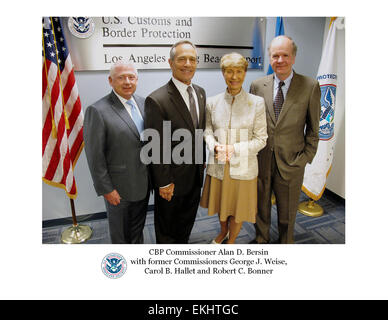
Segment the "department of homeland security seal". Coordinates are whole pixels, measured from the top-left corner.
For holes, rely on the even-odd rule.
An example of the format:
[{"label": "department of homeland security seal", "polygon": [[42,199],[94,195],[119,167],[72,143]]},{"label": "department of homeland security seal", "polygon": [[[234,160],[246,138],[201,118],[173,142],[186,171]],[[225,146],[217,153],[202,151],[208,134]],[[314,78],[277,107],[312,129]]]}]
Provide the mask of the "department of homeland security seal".
[{"label": "department of homeland security seal", "polygon": [[336,86],[332,84],[326,84],[320,86],[321,90],[321,110],[320,121],[319,136],[320,140],[328,140],[332,138],[334,134],[334,114],[335,110],[336,90]]},{"label": "department of homeland security seal", "polygon": [[91,17],[69,17],[68,22],[68,27],[71,33],[75,36],[82,39],[89,38],[94,32],[95,28],[95,24]]},{"label": "department of homeland security seal", "polygon": [[123,256],[119,254],[115,253],[110,253],[104,257],[101,264],[102,272],[108,277],[114,279],[118,278],[122,276],[123,276],[126,271],[127,267],[127,263]]}]

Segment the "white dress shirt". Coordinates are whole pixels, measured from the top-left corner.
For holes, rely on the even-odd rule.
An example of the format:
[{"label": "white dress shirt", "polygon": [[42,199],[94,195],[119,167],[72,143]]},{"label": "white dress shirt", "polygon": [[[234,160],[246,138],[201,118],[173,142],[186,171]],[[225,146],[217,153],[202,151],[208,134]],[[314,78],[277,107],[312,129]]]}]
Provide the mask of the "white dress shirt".
[{"label": "white dress shirt", "polygon": [[[128,100],[120,96],[120,95],[116,93],[114,89],[113,90],[113,91],[121,102],[129,114],[132,119],[132,115],[131,106],[125,102],[129,101]],[[132,102],[135,106],[138,112],[142,118],[143,118],[138,106],[135,100],[132,95],[132,97],[129,100],[133,101]]]},{"label": "white dress shirt", "polygon": [[[282,90],[284,99],[285,101],[286,97],[293,75],[293,71],[292,71],[289,77],[282,82],[286,83],[282,86]],[[273,100],[275,100],[276,95],[278,91],[279,83],[281,81],[274,73],[274,79],[273,96]]]},{"label": "white dress shirt", "polygon": [[[189,95],[187,91],[187,89],[189,86],[173,77],[172,76],[172,80],[175,85],[180,93],[190,113],[190,108]],[[193,90],[192,89],[194,100],[195,100],[197,117],[197,118],[199,122],[199,110],[198,99],[195,91],[191,84],[190,86],[191,86]]]}]

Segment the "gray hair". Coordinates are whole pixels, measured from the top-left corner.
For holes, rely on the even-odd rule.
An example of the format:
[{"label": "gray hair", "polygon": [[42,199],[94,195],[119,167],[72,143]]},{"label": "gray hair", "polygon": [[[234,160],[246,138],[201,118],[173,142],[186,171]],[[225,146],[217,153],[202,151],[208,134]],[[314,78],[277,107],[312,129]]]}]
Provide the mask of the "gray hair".
[{"label": "gray hair", "polygon": [[273,42],[274,42],[281,39],[287,39],[291,41],[292,48],[292,52],[295,57],[297,52],[297,47],[294,41],[291,37],[285,35],[281,35],[276,37],[270,42],[270,44],[268,48],[268,52],[270,56],[271,54],[271,49]]},{"label": "gray hair", "polygon": [[195,51],[196,49],[195,45],[191,42],[187,40],[183,40],[181,41],[180,41],[176,43],[171,47],[170,52],[170,60],[173,61],[175,56],[176,51],[176,47],[183,44],[187,44],[191,45],[194,49]]},{"label": "gray hair", "polygon": [[136,67],[135,66],[132,62],[128,62],[118,61],[111,65],[109,76],[112,77],[117,67],[122,66],[128,66],[134,69],[136,76],[138,76],[138,72]]}]

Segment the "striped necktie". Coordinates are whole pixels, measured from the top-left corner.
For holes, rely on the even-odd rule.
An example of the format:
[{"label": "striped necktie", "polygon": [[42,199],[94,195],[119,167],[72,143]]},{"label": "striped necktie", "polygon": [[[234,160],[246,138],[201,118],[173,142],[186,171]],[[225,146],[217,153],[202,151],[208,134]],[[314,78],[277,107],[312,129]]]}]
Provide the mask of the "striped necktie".
[{"label": "striped necktie", "polygon": [[192,91],[193,91],[193,88],[190,86],[188,86],[187,91],[188,91],[190,107],[190,112],[194,127],[194,128],[198,128],[198,119],[196,110],[196,106]]},{"label": "striped necktie", "polygon": [[275,97],[274,104],[274,111],[276,120],[278,120],[278,118],[280,114],[284,100],[282,89],[282,87],[285,83],[282,81],[280,81],[279,84],[277,93]]}]

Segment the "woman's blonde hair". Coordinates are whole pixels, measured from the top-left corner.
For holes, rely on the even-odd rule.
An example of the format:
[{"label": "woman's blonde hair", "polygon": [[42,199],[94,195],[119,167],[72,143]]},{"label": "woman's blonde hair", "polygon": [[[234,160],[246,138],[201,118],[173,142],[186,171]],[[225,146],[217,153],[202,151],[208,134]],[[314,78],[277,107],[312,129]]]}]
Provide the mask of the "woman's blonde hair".
[{"label": "woman's blonde hair", "polygon": [[231,52],[233,53],[226,54],[221,58],[220,65],[223,72],[226,68],[231,67],[239,67],[244,68],[245,72],[246,70],[247,72],[248,64],[247,60],[240,54],[235,52]]}]

